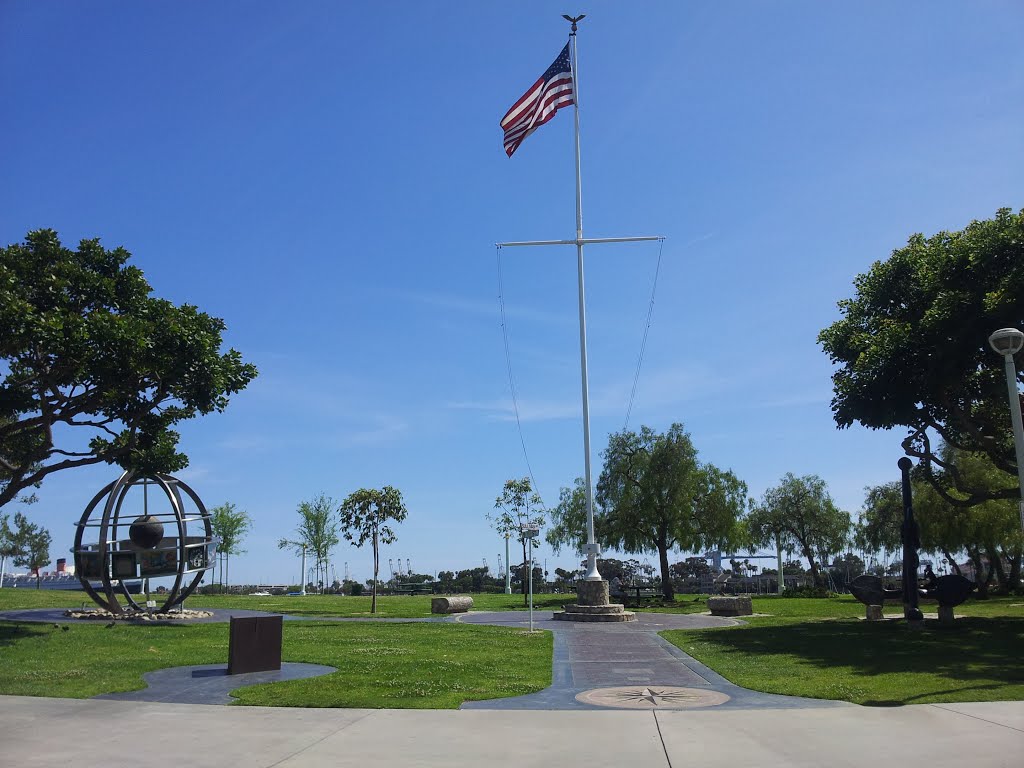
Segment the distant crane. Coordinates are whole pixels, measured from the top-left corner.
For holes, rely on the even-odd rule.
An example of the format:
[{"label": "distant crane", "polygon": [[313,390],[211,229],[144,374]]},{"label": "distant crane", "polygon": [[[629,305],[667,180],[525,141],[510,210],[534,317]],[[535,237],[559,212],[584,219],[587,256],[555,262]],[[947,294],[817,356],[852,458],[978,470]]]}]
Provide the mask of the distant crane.
[{"label": "distant crane", "polygon": [[411,562],[409,558],[407,558],[406,563],[406,573],[407,577],[412,575]]},{"label": "distant crane", "polygon": [[483,558],[482,561],[484,573],[485,575],[489,574],[489,567],[486,558]]},{"label": "distant crane", "polygon": [[497,576],[500,578],[504,578],[505,572],[501,554],[499,553],[497,557]]},{"label": "distant crane", "polygon": [[391,573],[391,579],[394,580],[396,575],[395,573],[393,559],[389,557],[389,569]]}]

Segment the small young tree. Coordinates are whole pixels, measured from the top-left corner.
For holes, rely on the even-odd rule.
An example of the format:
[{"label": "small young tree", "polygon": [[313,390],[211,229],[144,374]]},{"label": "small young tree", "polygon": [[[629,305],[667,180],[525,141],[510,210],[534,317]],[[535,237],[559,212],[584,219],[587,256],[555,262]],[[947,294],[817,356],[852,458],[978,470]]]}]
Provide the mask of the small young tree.
[{"label": "small young tree", "polygon": [[373,568],[371,613],[376,613],[376,604],[379,568],[379,543],[390,544],[396,540],[396,535],[388,523],[389,519],[400,524],[408,515],[400,491],[390,486],[380,489],[360,489],[348,496],[340,507],[340,524],[344,538],[358,548],[368,541],[372,542],[373,558]]},{"label": "small young tree", "polygon": [[[502,492],[496,499],[494,507],[497,511],[488,514],[488,518],[495,530],[504,538],[516,538],[521,544],[523,556],[523,565],[520,571],[524,604],[528,604],[527,546],[530,540],[521,534],[524,525],[531,523],[539,527],[543,522],[543,513],[538,509],[542,503],[540,496],[533,490],[529,476],[518,479],[509,479],[504,485]],[[540,543],[534,539],[534,548]]]},{"label": "small young tree", "polygon": [[236,509],[236,504],[229,502],[215,507],[210,510],[212,528],[214,533],[220,540],[217,554],[221,565],[220,572],[220,585],[227,587],[228,580],[229,556],[243,554],[241,543],[251,526],[251,519],[246,511]]},{"label": "small young tree", "polygon": [[[327,582],[326,565],[330,552],[339,542],[337,522],[334,517],[335,503],[333,499],[321,493],[311,501],[301,503],[297,510],[300,517],[300,523],[296,530],[296,539],[279,539],[278,546],[283,549],[288,548],[292,549],[298,554],[304,551],[314,559],[317,575],[316,582]],[[306,579],[305,573],[302,580]]]},{"label": "small young tree", "polygon": [[17,529],[14,533],[15,539],[21,543],[21,551],[15,556],[13,561],[15,565],[25,567],[35,572],[37,590],[40,586],[41,577],[38,570],[50,562],[49,548],[52,542],[50,533],[39,525],[30,523],[23,515],[16,514],[16,521]]},{"label": "small young tree", "polygon": [[20,557],[23,553],[24,545],[20,535],[21,530],[27,521],[22,513],[16,513],[13,530],[10,525],[10,519],[8,515],[0,515],[0,587],[2,587],[6,564],[6,560]]}]

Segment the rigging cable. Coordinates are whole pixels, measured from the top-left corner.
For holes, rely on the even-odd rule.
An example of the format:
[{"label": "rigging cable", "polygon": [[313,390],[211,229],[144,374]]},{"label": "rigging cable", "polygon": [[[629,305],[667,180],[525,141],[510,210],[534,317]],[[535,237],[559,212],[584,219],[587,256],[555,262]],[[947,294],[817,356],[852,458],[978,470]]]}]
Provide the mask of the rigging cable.
[{"label": "rigging cable", "polygon": [[644,331],[635,374],[623,429],[625,431],[628,427],[636,393],[638,381],[641,369],[650,327],[654,304],[665,238],[661,237],[660,242],[657,263],[655,273]]},{"label": "rigging cable", "polygon": [[[532,470],[527,450],[520,417],[510,355],[505,306],[503,295],[503,281],[501,263],[501,246],[497,245],[496,251],[498,286],[498,295],[507,371],[515,416],[524,458],[535,493],[540,497],[540,492]],[[541,501],[541,509],[546,509],[542,499]]]}]

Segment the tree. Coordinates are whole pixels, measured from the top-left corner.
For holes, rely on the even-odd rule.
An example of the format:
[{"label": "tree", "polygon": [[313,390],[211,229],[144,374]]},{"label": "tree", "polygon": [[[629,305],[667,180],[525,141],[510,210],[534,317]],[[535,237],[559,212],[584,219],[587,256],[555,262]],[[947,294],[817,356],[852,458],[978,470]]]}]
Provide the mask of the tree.
[{"label": "tree", "polygon": [[901,481],[896,481],[867,488],[863,512],[855,531],[854,538],[857,545],[864,549],[894,551],[901,547],[901,528],[904,514]]},{"label": "tree", "polygon": [[[521,543],[523,559],[520,574],[520,580],[525,605],[528,601],[527,545],[531,540],[522,534],[523,527],[532,524],[539,528],[544,523],[544,514],[539,508],[542,504],[539,494],[534,491],[529,477],[507,480],[501,493],[495,500],[494,508],[497,512],[488,513],[488,518],[497,532],[505,538],[515,537]],[[538,541],[534,538],[534,546],[538,546]]]},{"label": "tree", "polygon": [[747,530],[754,546],[770,546],[781,540],[783,548],[796,547],[809,564],[811,574],[816,587],[821,585],[820,565],[827,562],[830,556],[838,553],[846,546],[851,526],[850,515],[836,507],[828,493],[826,483],[818,476],[797,477],[788,472],[779,485],[768,490],[746,519]]},{"label": "tree", "polygon": [[220,539],[217,553],[221,563],[221,584],[226,586],[228,582],[227,576],[229,556],[243,554],[241,543],[251,526],[251,519],[246,511],[236,510],[236,504],[229,502],[223,504],[210,509],[211,521],[214,535]]},{"label": "tree", "polygon": [[[300,520],[295,539],[281,539],[278,543],[279,548],[290,548],[298,554],[305,552],[312,557],[317,575],[315,582],[322,583],[327,581],[327,563],[331,550],[339,543],[338,526],[335,516],[335,501],[321,492],[310,501],[300,503],[297,509]],[[305,573],[302,580],[306,579]]]},{"label": "tree", "polygon": [[856,297],[838,302],[843,318],[822,331],[818,340],[838,368],[833,375],[832,413],[840,429],[857,422],[872,429],[906,427],[912,432],[902,443],[906,453],[922,460],[916,472],[952,505],[966,507],[991,499],[1015,497],[1016,487],[975,487],[941,458],[938,444],[933,447],[930,432],[958,450],[985,454],[997,469],[1017,477],[1003,365],[987,344],[988,336],[999,327],[1024,327],[1024,214],[1001,208],[992,220],[973,222],[961,232],[941,232],[927,239],[921,234],[912,235],[906,246],[855,279]]},{"label": "tree", "polygon": [[97,240],[82,240],[76,252],[62,246],[54,230],[30,231],[24,243],[0,248],[0,359],[6,372],[0,387],[0,507],[56,471],[105,462],[149,472],[172,472],[187,466],[188,458],[177,450],[178,434],[171,427],[196,415],[225,410],[229,396],[243,389],[257,374],[255,367],[243,362],[237,350],[220,353],[224,322],[187,304],[180,306],[150,296],[151,288],[138,268],[126,265],[131,255],[122,248],[106,251]]},{"label": "tree", "polygon": [[[995,498],[964,507],[947,501],[946,496],[964,496],[953,487],[941,494],[928,482],[919,479],[911,484],[915,517],[919,525],[921,549],[927,552],[941,552],[959,574],[956,554],[965,551],[974,568],[980,594],[986,594],[991,579],[996,578],[1001,589],[1008,591],[1018,587],[1021,579],[1022,541],[1017,505],[1013,500]],[[901,485],[897,482],[868,489],[861,529],[864,540],[873,547],[897,548],[901,542],[899,528],[903,517]],[[954,467],[960,477],[976,489],[998,491],[1015,482],[994,466],[985,454],[961,452],[945,445],[939,449],[940,457],[946,466]]]},{"label": "tree", "polygon": [[13,556],[14,565],[25,567],[35,572],[37,589],[39,588],[41,577],[38,570],[50,562],[49,548],[52,542],[50,533],[40,525],[29,523],[26,517],[19,513],[15,513],[15,530],[12,538],[17,544],[18,550]]},{"label": "tree", "polygon": [[[610,435],[608,448],[603,452],[604,464],[595,495],[595,536],[602,545],[631,554],[658,552],[660,563],[661,590],[666,601],[675,599],[667,554],[674,548],[691,551],[727,545],[736,537],[739,516],[744,508],[747,488],[732,472],[699,462],[689,435],[678,422],[662,435],[643,425],[638,433],[626,430]],[[563,488],[547,539],[556,548],[569,544],[581,553],[585,542],[585,486],[578,478],[573,489]]]},{"label": "tree", "polygon": [[28,522],[24,515],[16,512],[14,523],[14,528],[11,528],[9,515],[0,515],[0,587],[2,587],[6,561],[23,555],[24,545],[22,531]]},{"label": "tree", "polygon": [[404,504],[400,491],[390,486],[385,486],[381,489],[360,489],[348,496],[342,504],[340,510],[340,523],[344,538],[358,548],[368,541],[372,542],[373,558],[373,568],[371,613],[376,613],[377,590],[379,567],[379,543],[390,544],[396,540],[396,535],[388,523],[389,519],[400,524],[407,516],[408,512]]}]

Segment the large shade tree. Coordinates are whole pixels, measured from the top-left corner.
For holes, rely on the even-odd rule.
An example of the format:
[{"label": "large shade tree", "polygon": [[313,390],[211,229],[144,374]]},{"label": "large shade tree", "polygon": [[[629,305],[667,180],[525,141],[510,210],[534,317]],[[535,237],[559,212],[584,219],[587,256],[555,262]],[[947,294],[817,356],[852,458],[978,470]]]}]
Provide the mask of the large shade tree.
[{"label": "large shade tree", "polygon": [[379,568],[379,544],[392,544],[398,537],[389,522],[400,523],[406,518],[408,513],[400,491],[390,486],[385,486],[380,489],[360,489],[346,497],[339,510],[341,529],[345,539],[358,548],[369,541],[372,547],[373,567],[371,613],[376,613],[377,592]]},{"label": "large shade tree", "polygon": [[916,472],[952,505],[967,507],[990,499],[1014,497],[1015,487],[974,486],[955,466],[943,460],[940,449],[942,442],[962,451],[985,454],[999,471],[1017,476],[1003,363],[986,342],[991,332],[1004,327],[1024,327],[1024,213],[1001,208],[993,219],[973,222],[962,231],[912,236],[906,245],[855,279],[856,296],[838,302],[843,317],[820,333],[819,341],[835,365],[832,413],[840,429],[858,423],[873,429],[904,427],[911,431],[902,443],[906,453],[922,460]]},{"label": "large shade tree", "polygon": [[141,270],[128,264],[130,254],[122,248],[107,250],[96,240],[82,240],[76,251],[63,247],[55,231],[41,230],[28,233],[25,242],[0,249],[0,369],[6,372],[0,385],[0,507],[56,471],[105,462],[146,471],[172,472],[187,466],[187,457],[177,450],[178,435],[171,427],[184,420],[226,408],[230,395],[243,389],[256,375],[256,367],[243,362],[237,350],[221,351],[224,322],[187,304],[179,306],[153,296]]},{"label": "large shade tree", "polygon": [[[732,473],[699,461],[697,451],[682,424],[675,423],[663,434],[644,426],[637,432],[626,430],[610,435],[607,449],[603,453],[604,464],[595,495],[595,536],[601,545],[631,554],[658,552],[663,597],[673,601],[674,593],[668,555],[674,549],[694,551],[731,544],[737,535],[737,523],[745,507],[747,486]],[[586,539],[584,482],[578,478],[573,489],[562,488],[547,539],[556,549],[567,544],[582,553]]]},{"label": "large shade tree", "polygon": [[757,547],[781,545],[784,550],[796,549],[808,562],[815,585],[822,583],[821,568],[833,556],[838,554],[847,546],[852,524],[850,515],[837,507],[829,495],[826,483],[815,475],[799,477],[787,472],[778,486],[768,489],[746,518],[746,527],[751,543]]}]

